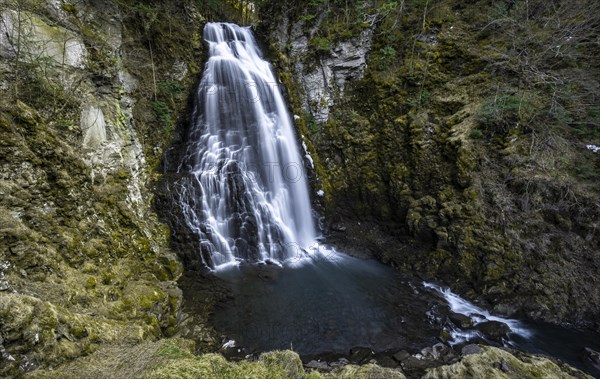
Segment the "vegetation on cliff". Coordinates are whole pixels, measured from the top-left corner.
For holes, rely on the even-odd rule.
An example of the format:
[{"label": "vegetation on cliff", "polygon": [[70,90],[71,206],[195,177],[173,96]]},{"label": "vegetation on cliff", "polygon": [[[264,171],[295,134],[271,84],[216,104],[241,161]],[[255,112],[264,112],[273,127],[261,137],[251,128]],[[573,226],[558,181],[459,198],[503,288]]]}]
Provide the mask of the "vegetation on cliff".
[{"label": "vegetation on cliff", "polygon": [[[264,34],[292,48],[275,55],[296,112],[303,117],[298,124],[308,139],[317,167],[316,189],[325,190],[325,211],[331,238],[371,251],[385,262],[429,278],[442,278],[468,296],[485,299],[501,313],[523,313],[532,318],[554,322],[598,320],[600,299],[597,226],[600,214],[599,155],[592,147],[600,145],[598,103],[599,79],[599,11],[597,2],[487,1],[408,1],[346,2],[328,1],[268,3],[264,7]],[[364,77],[349,84],[336,97],[326,122],[313,122],[319,104],[305,106],[306,90],[302,75],[290,75],[301,61],[304,67],[322,67],[328,56],[343,54],[343,41],[358,41],[362,28],[373,28],[375,33]],[[307,33],[313,48],[299,52],[295,47],[303,37],[294,32],[299,27]]]},{"label": "vegetation on cliff", "polygon": [[0,87],[4,95],[0,98],[0,226],[0,376],[15,376],[40,367],[54,366],[70,359],[89,354],[104,344],[130,344],[174,334],[181,303],[181,291],[175,282],[182,272],[182,265],[169,247],[169,229],[158,221],[152,207],[152,183],[176,120],[185,107],[186,91],[195,82],[202,50],[199,34],[204,20],[191,5],[120,1],[99,4],[75,2],[44,2],[33,0],[2,0],[0,4]]}]

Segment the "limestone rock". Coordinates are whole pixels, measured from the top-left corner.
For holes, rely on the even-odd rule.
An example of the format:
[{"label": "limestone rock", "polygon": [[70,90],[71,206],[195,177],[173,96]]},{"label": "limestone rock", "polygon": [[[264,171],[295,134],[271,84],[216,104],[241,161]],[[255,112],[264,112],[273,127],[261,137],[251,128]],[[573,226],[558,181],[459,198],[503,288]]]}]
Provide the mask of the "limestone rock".
[{"label": "limestone rock", "polygon": [[49,25],[40,17],[32,13],[21,11],[21,15],[16,10],[5,10],[0,15],[3,21],[0,25],[0,57],[14,57],[17,49],[17,41],[19,40],[21,50],[21,56],[24,60],[29,61],[43,57],[51,58],[57,65],[66,65],[75,68],[84,68],[88,55],[87,50],[81,38],[70,30],[61,27]]},{"label": "limestone rock", "polygon": [[[307,56],[311,49],[309,39],[304,32],[306,25],[303,21],[296,21],[291,28],[291,32],[287,35],[287,29],[279,28],[273,37],[280,46],[287,40],[290,45],[290,59],[295,62],[294,71],[302,86],[305,97],[304,110],[312,115],[317,123],[324,123],[328,120],[330,108],[338,97],[342,95],[347,83],[362,78],[367,64],[367,55],[372,44],[373,36],[373,28],[365,28],[358,37],[336,43],[328,54],[320,58],[315,66],[307,63]],[[317,30],[319,22],[308,31],[311,37]],[[286,17],[285,24],[290,22]]]}]

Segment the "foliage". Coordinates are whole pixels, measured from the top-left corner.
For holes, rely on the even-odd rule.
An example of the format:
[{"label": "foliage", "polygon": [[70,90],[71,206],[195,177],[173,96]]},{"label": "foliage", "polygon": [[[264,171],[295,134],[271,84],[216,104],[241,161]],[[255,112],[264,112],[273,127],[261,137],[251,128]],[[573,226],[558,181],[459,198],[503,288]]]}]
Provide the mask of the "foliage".
[{"label": "foliage", "polygon": [[377,56],[377,62],[381,69],[387,68],[395,64],[397,60],[397,52],[395,48],[391,46],[387,45],[379,49]]},{"label": "foliage", "polygon": [[152,104],[152,108],[163,129],[167,131],[173,130],[175,122],[172,115],[172,111],[168,104],[163,101],[154,101]]},{"label": "foliage", "polygon": [[179,95],[183,93],[183,88],[182,84],[178,81],[174,80],[170,80],[168,81],[162,82],[158,84],[160,96],[166,99],[171,103],[174,108],[175,106],[175,100],[177,100]]},{"label": "foliage", "polygon": [[182,100],[180,96],[182,94],[183,90],[181,83],[175,80],[170,80],[158,83],[158,90],[159,88],[157,99],[152,102],[152,109],[154,112],[157,119],[165,132],[169,132],[173,130],[175,126],[174,111],[177,107],[177,102]]},{"label": "foliage", "polygon": [[517,127],[520,119],[521,119],[521,113],[526,105],[526,103],[523,98],[515,95],[501,95],[487,99],[481,107],[477,115],[477,118],[482,128],[485,128],[489,130],[493,133],[500,132],[505,132],[512,128]]},{"label": "foliage", "polygon": [[482,131],[478,129],[475,129],[470,132],[469,136],[474,139],[479,139],[483,137],[483,133]]},{"label": "foliage", "polygon": [[319,53],[326,53],[330,52],[332,48],[331,43],[327,38],[316,36],[311,40],[311,44],[315,50]]}]

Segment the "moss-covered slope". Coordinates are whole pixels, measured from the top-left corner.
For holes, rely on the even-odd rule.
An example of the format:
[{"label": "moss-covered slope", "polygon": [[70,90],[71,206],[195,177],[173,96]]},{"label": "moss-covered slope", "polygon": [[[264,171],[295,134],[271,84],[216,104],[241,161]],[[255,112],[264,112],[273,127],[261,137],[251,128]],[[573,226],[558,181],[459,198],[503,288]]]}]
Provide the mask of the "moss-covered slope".
[{"label": "moss-covered slope", "polygon": [[186,109],[187,88],[193,88],[203,51],[200,36],[204,20],[192,4],[126,1],[55,2],[1,0],[0,5],[0,89],[0,323],[0,377],[15,377],[39,367],[48,367],[92,352],[104,344],[131,344],[174,334],[182,293],[175,283],[183,268],[169,245],[169,229],[159,222],[152,207],[152,183],[157,175],[159,163],[179,115]]},{"label": "moss-covered slope", "polygon": [[416,378],[430,379],[445,378],[504,378],[508,379],[551,378],[569,379],[574,378],[586,379],[591,377],[578,370],[542,357],[507,351],[491,347],[483,347],[481,352],[463,357],[456,363],[427,369],[425,374],[405,374],[401,368],[394,369],[381,367],[375,364],[358,365],[346,365],[327,372],[305,369],[297,353],[288,350],[263,353],[258,358],[236,362],[229,362],[218,354],[193,355],[194,346],[189,341],[180,339],[167,339],[156,342],[146,342],[133,345],[118,345],[106,346],[91,355],[62,366],[55,370],[38,370],[25,376],[29,379],[93,379],[136,379],[235,379],[239,378],[254,379],[397,379]]},{"label": "moss-covered slope", "polygon": [[[585,146],[600,144],[598,104],[599,83],[598,4],[594,2],[560,2],[554,3],[523,1],[411,1],[287,3],[266,2],[264,33],[278,53],[274,54],[296,113],[302,117],[298,123],[317,164],[315,190],[323,190],[326,221],[332,239],[352,250],[367,250],[401,269],[444,280],[470,297],[480,296],[502,313],[522,312],[533,318],[555,322],[598,320],[600,313],[600,268],[597,226],[600,214],[599,175],[600,154]],[[305,80],[297,68],[327,72],[323,65],[344,53],[347,40],[357,47],[364,27],[375,30],[364,75],[341,88],[331,81],[327,93],[335,98],[322,104],[307,103],[307,89],[323,91]],[[326,122],[314,122],[324,106],[330,107]],[[296,48],[309,38],[305,50]]]}]

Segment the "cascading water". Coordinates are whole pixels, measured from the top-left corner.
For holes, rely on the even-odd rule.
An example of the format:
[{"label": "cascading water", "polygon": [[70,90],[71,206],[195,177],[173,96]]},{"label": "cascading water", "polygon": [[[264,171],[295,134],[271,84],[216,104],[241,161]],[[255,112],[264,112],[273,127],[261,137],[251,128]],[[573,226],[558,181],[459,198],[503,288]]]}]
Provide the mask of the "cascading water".
[{"label": "cascading water", "polygon": [[204,264],[214,268],[241,260],[252,262],[267,261],[282,261],[299,256],[315,240],[315,231],[303,162],[298,151],[290,117],[269,63],[264,60],[250,29],[227,23],[208,23],[203,35],[209,46],[209,57],[197,94],[197,101],[193,114],[194,123],[189,135],[187,151],[177,172],[189,174],[178,189],[180,205],[186,224],[200,240],[201,255]]}]

